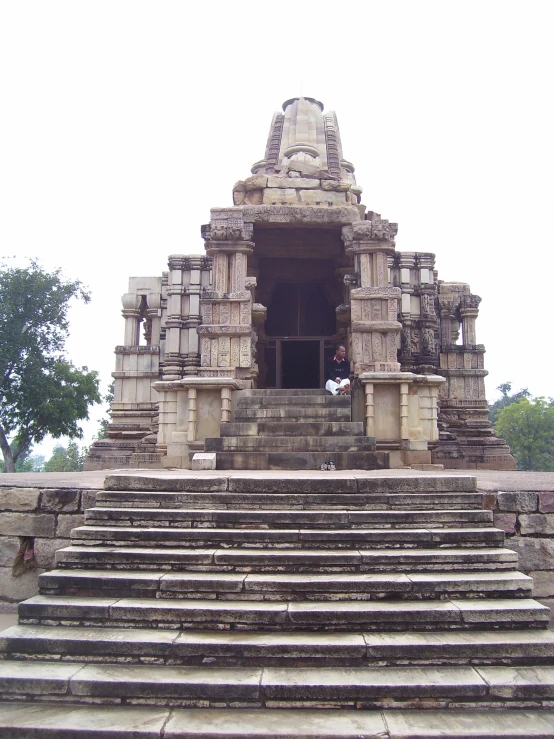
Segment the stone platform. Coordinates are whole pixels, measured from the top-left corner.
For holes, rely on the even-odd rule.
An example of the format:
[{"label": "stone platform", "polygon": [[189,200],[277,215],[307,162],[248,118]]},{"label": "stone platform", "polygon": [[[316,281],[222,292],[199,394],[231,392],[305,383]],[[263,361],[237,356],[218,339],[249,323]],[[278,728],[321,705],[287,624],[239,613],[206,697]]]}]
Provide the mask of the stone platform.
[{"label": "stone platform", "polygon": [[40,594],[20,605],[19,624],[0,635],[0,737],[164,737],[375,737],[380,739],[438,737],[545,737],[554,735],[554,634],[548,630],[549,609],[532,599],[532,579],[517,570],[517,554],[505,546],[505,532],[496,527],[474,476],[462,475],[355,473],[284,474],[278,473],[224,474],[215,472],[199,474],[109,474],[83,524],[72,531],[70,545],[57,552],[56,569],[40,576]]}]

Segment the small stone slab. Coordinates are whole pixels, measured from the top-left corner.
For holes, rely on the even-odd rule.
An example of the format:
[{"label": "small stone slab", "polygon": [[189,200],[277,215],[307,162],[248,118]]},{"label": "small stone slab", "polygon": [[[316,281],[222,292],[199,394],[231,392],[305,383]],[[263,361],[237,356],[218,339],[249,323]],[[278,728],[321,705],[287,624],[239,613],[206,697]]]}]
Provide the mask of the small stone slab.
[{"label": "small stone slab", "polygon": [[318,574],[272,573],[270,574],[251,574],[246,577],[245,586],[245,592],[322,592],[339,593],[343,592],[354,593],[383,592],[392,593],[408,593],[411,589],[411,583],[405,574],[340,574]]},{"label": "small stone slab", "polygon": [[368,648],[368,657],[379,660],[409,660],[423,663],[447,659],[465,660],[475,662],[490,660],[517,659],[527,660],[554,658],[554,632],[547,630],[528,629],[528,630],[483,631],[449,630],[434,632],[406,631],[402,632],[370,632],[363,635]]},{"label": "small stone slab", "polygon": [[361,554],[355,550],[333,550],[283,549],[251,549],[241,548],[239,549],[220,549],[216,551],[214,559],[216,564],[226,564],[238,566],[262,566],[311,565],[315,567],[328,566],[349,566],[361,564],[362,560]]},{"label": "small stone slab", "polygon": [[91,598],[71,596],[48,596],[38,595],[21,603],[19,607],[19,614],[21,619],[57,619],[62,620],[66,618],[76,619],[93,618],[108,618],[110,606],[117,602],[118,598]]},{"label": "small stone slab", "polygon": [[60,739],[67,737],[74,739],[148,739],[159,739],[164,725],[170,713],[168,709],[155,707],[105,706],[81,706],[38,703],[0,703],[0,735],[10,739]]},{"label": "small stone slab", "polygon": [[205,492],[226,491],[228,487],[228,480],[227,476],[209,477],[198,477],[178,475],[163,475],[158,476],[150,474],[108,474],[104,481],[104,489],[114,491],[135,491],[180,492]]},{"label": "small stone slab", "polygon": [[171,646],[177,638],[179,632],[173,630],[137,629],[123,629],[86,627],[40,626],[23,625],[11,627],[0,634],[0,650],[7,653],[96,655],[107,655],[124,657],[131,656],[139,657],[143,655],[159,657],[169,655]]},{"label": "small stone slab", "polygon": [[199,564],[213,564],[216,548],[198,548],[194,549],[180,548],[176,549],[170,548],[156,549],[152,548],[130,547],[121,548],[107,547],[72,546],[57,551],[56,557],[57,564],[97,565],[101,566],[105,564],[138,565],[142,567],[146,565],[159,566],[163,564],[177,564],[181,565],[190,563]]},{"label": "small stone slab", "polygon": [[550,617],[550,609],[534,600],[533,599],[485,599],[479,600],[473,599],[452,601],[461,612],[463,622],[469,624],[475,623],[532,622],[548,624]]},{"label": "small stone slab", "polygon": [[246,574],[233,573],[195,572],[189,572],[185,573],[167,573],[162,576],[160,583],[160,593],[177,593],[205,591],[226,593],[231,592],[242,592],[244,588],[244,582],[246,578]]},{"label": "small stone slab", "polygon": [[257,701],[259,697],[259,686],[262,672],[262,668],[215,668],[181,667],[146,665],[86,665],[70,682],[70,691],[72,695],[79,696],[141,698],[194,698],[203,700],[228,702],[239,701]]},{"label": "small stone slab", "polygon": [[423,699],[432,697],[473,699],[485,697],[488,687],[486,681],[471,667],[412,668],[408,667],[366,668],[270,668],[264,668],[261,686],[263,697],[267,700],[322,701],[344,700],[349,701],[360,701],[385,697],[396,700],[415,698]]},{"label": "small stone slab", "polygon": [[216,470],[216,453],[208,452],[210,453],[204,453],[195,453],[192,458],[191,469],[195,471],[208,470]]},{"label": "small stone slab", "polygon": [[287,603],[264,602],[209,600],[176,600],[122,599],[110,609],[110,617],[115,620],[146,621],[156,622],[161,621],[177,623],[190,622],[231,623],[264,624],[269,625],[283,624],[286,620]]},{"label": "small stone slab", "polygon": [[293,739],[360,739],[388,739],[385,725],[379,712],[324,710],[244,710],[198,709],[194,710],[176,709],[172,713],[164,732],[164,739],[183,739],[187,738],[210,739]]},{"label": "small stone slab", "polygon": [[554,667],[550,666],[520,667],[507,667],[493,666],[476,668],[479,673],[490,686],[490,695],[496,698],[509,699],[525,699],[529,700],[554,699]]},{"label": "small stone slab", "polygon": [[203,654],[214,656],[241,656],[245,658],[276,658],[289,657],[303,658],[320,656],[347,659],[362,659],[367,651],[362,634],[342,633],[280,632],[247,632],[187,631],[179,634],[172,651],[175,655]]},{"label": "small stone slab", "polygon": [[72,663],[68,664],[50,663],[42,663],[38,665],[31,662],[1,660],[0,665],[0,693],[5,694],[52,695],[65,695],[68,691],[68,680],[82,669],[83,665]]},{"label": "small stone slab", "polygon": [[360,624],[412,623],[423,624],[458,624],[461,620],[461,614],[452,602],[444,601],[427,601],[421,602],[401,601],[397,602],[367,601],[353,602],[349,601],[331,602],[323,602],[310,601],[289,603],[289,618],[291,623],[296,624],[313,625],[353,623]]},{"label": "small stone slab", "polygon": [[482,710],[476,708],[471,711],[446,711],[424,710],[405,711],[401,710],[383,712],[383,716],[389,731],[387,739],[470,739],[552,739],[554,731],[554,711]]}]

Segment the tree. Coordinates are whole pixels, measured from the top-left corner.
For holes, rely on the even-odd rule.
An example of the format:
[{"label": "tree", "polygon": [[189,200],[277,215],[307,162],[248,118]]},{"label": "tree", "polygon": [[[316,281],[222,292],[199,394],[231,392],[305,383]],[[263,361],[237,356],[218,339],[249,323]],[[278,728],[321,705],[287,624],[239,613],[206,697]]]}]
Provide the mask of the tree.
[{"label": "tree", "polygon": [[108,387],[107,392],[102,398],[103,402],[108,404],[107,415],[99,421],[99,432],[95,435],[94,440],[101,440],[106,437],[107,429],[111,421],[110,411],[111,413],[111,405],[114,399],[115,382],[113,380]]},{"label": "tree", "polygon": [[507,406],[499,411],[495,427],[496,433],[507,441],[516,460],[519,469],[526,470],[537,470],[554,471],[554,404],[543,398],[536,398],[531,400],[522,397],[520,400]]},{"label": "tree", "polygon": [[85,367],[78,368],[66,359],[64,351],[69,327],[67,315],[71,298],[77,298],[87,302],[91,299],[79,281],[64,280],[59,269],[49,274],[35,261],[31,261],[28,268],[14,268],[0,265],[0,446],[4,459],[4,472],[14,472],[19,458],[28,452],[33,444],[42,441],[45,436],[79,438],[83,437],[78,422],[88,418],[89,405],[100,402],[97,373]]},{"label": "tree", "polygon": [[55,446],[52,455],[48,461],[44,464],[43,471],[48,472],[70,472],[82,470],[87,451],[87,447],[83,447],[80,451],[78,444],[71,440],[66,447],[60,444]]},{"label": "tree", "polygon": [[500,411],[511,404],[516,403],[523,398],[530,398],[531,395],[527,388],[525,388],[516,393],[511,394],[512,384],[511,382],[506,382],[495,388],[500,391],[502,395],[495,403],[489,405],[489,420],[494,425]]}]

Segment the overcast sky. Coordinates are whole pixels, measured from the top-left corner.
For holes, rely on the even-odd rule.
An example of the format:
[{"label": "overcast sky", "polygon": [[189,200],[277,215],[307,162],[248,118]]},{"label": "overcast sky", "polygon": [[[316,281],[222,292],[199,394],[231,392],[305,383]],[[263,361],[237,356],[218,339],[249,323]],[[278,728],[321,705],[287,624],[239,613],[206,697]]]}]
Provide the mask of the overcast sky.
[{"label": "overcast sky", "polygon": [[[506,380],[537,395],[553,395],[550,278],[554,273],[554,120],[552,99],[554,2],[548,1],[472,0],[394,0],[354,2],[207,2],[119,0],[3,0],[0,9],[0,255],[38,257],[46,268],[62,267],[66,277],[82,279],[92,291],[92,303],[72,309],[68,354],[76,364],[99,370],[105,391],[114,367],[113,347],[124,339],[120,300],[130,275],[159,275],[171,253],[203,253],[200,225],[209,221],[209,207],[231,205],[232,184],[250,174],[250,166],[263,156],[271,118],[285,99],[302,94],[315,97],[338,115],[345,157],[354,163],[366,206],[398,224],[397,250],[435,252],[440,279],[468,282],[483,299],[476,338],[486,345],[487,390],[492,399],[497,385]],[[99,408],[86,428],[88,437],[96,430]]]}]

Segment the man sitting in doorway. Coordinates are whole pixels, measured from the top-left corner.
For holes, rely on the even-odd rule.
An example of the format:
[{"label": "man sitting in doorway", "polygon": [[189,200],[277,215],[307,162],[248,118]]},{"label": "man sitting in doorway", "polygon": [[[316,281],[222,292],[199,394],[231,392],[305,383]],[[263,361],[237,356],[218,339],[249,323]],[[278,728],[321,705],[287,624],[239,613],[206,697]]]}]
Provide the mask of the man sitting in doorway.
[{"label": "man sitting in doorway", "polygon": [[343,395],[350,392],[350,362],[345,358],[346,352],[344,345],[340,344],[336,346],[335,356],[326,361],[326,380],[325,389],[335,395],[339,394]]}]

